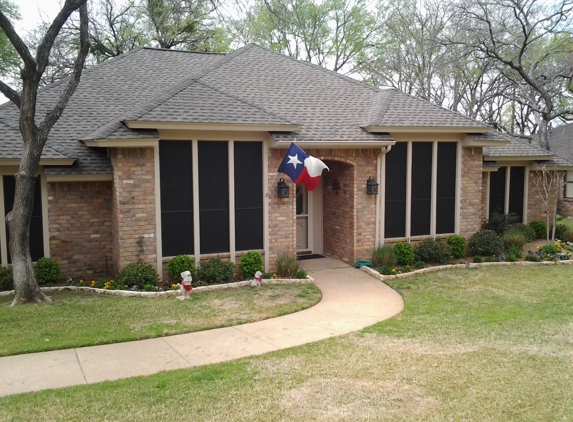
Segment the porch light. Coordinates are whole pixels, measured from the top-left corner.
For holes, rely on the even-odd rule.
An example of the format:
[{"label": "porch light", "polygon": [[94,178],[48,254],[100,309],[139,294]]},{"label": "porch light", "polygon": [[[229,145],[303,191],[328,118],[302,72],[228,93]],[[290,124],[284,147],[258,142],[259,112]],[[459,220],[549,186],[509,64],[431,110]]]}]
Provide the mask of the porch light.
[{"label": "porch light", "polygon": [[378,188],[379,184],[375,181],[373,177],[370,177],[367,181],[367,194],[372,195],[377,195],[378,193]]},{"label": "porch light", "polygon": [[335,195],[338,195],[340,191],[340,184],[338,180],[339,179],[334,179],[332,184],[332,188]]},{"label": "porch light", "polygon": [[277,192],[278,198],[288,198],[289,196],[289,186],[284,182],[284,178],[281,178],[278,183],[277,188]]}]

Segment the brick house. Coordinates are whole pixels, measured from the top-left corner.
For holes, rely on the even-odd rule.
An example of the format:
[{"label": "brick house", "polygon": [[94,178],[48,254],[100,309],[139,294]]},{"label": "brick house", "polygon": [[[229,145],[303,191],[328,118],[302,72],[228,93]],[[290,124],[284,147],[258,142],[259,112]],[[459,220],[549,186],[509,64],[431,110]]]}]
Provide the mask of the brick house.
[{"label": "brick house", "polygon": [[[527,174],[535,160],[554,160],[552,153],[520,155],[514,139],[479,122],[392,89],[379,89],[308,63],[294,60],[252,44],[226,55],[140,48],[85,71],[76,93],[50,135],[42,157],[31,230],[33,259],[48,255],[60,262],[65,276],[88,277],[115,273],[130,262],[145,261],[155,265],[161,275],[168,257],[186,253],[200,260],[216,255],[235,262],[247,250],[258,250],[264,254],[266,269],[272,271],[277,255],[303,253],[322,253],[350,263],[368,257],[376,244],[458,233],[467,237],[478,230],[495,200],[511,210],[521,207],[525,222],[536,204],[528,204]],[[0,106],[0,215],[2,219],[13,203],[14,177],[21,152],[17,107],[9,103]],[[330,166],[314,192],[291,184],[289,198],[277,197],[277,169],[291,141]],[[40,90],[38,114],[55,101],[64,84],[56,82]],[[0,265],[10,264],[5,225],[0,221]],[[503,168],[505,192],[496,192],[496,171]],[[366,183],[371,178],[379,184],[379,195],[367,195]],[[564,168],[572,163],[562,159],[560,165]]]}]

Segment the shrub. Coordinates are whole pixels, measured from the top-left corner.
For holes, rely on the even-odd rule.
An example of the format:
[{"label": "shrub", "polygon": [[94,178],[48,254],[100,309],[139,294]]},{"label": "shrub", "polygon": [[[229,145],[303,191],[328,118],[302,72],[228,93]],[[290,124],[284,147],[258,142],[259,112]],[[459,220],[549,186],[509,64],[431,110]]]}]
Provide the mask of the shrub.
[{"label": "shrub", "polygon": [[516,262],[518,258],[515,254],[511,254],[508,253],[507,257],[506,255],[506,261],[509,262]]},{"label": "shrub", "polygon": [[525,237],[526,238],[526,242],[531,242],[535,240],[536,238],[536,234],[535,230],[531,227],[525,224],[521,223],[516,223],[518,224],[513,224],[509,229],[510,232],[517,231],[521,232]]},{"label": "shrub", "polygon": [[196,273],[195,259],[190,257],[187,255],[179,255],[167,261],[167,268],[169,275],[171,279],[174,283],[179,283],[181,280],[181,273],[189,270],[194,280],[195,279]]},{"label": "shrub", "polygon": [[480,230],[471,237],[468,243],[468,247],[473,255],[487,256],[498,255],[502,253],[503,249],[503,242],[501,237],[495,232],[491,230]]},{"label": "shrub", "polygon": [[392,268],[389,266],[385,265],[378,268],[378,272],[383,275],[391,275],[392,273]]},{"label": "shrub", "polygon": [[510,255],[515,257],[516,258],[522,258],[523,254],[523,250],[522,247],[512,247],[514,246],[507,248],[507,255],[510,256]]},{"label": "shrub", "polygon": [[292,278],[296,273],[299,269],[298,261],[297,261],[296,257],[286,256],[288,255],[284,255],[277,258],[276,265],[277,270],[276,272],[279,277],[284,278]]},{"label": "shrub", "polygon": [[412,245],[408,243],[404,242],[400,242],[395,244],[393,248],[394,254],[399,265],[410,265],[414,263],[415,257],[414,249]]},{"label": "shrub", "polygon": [[61,274],[61,267],[59,263],[55,260],[50,258],[42,257],[37,262],[34,267],[34,275],[39,285],[50,284],[58,282],[60,278]]},{"label": "shrub", "polygon": [[0,291],[7,291],[12,290],[14,289],[13,282],[13,275],[12,268],[2,267],[0,267]]},{"label": "shrub", "polygon": [[573,229],[570,229],[565,232],[563,239],[559,239],[566,242],[570,242],[573,243]]},{"label": "shrub", "polygon": [[145,286],[146,284],[150,284],[154,286],[159,282],[159,277],[155,269],[151,264],[145,263],[131,263],[124,267],[117,276],[117,283],[123,286],[127,285],[130,288],[136,285],[140,286]]},{"label": "shrub", "polygon": [[489,220],[486,220],[482,225],[481,230],[491,230],[495,232],[499,235],[503,235],[508,229],[512,225],[519,222],[519,217],[514,213],[505,214],[499,213],[491,213]]},{"label": "shrub", "polygon": [[[555,235],[555,239],[563,240],[565,237],[568,230],[568,226],[565,224],[558,224],[560,223],[556,224]],[[552,225],[550,228],[550,232],[549,233],[551,238],[552,232]]]},{"label": "shrub", "polygon": [[541,258],[537,255],[530,252],[525,257],[525,259],[526,261],[539,262],[541,261]]},{"label": "shrub", "polygon": [[198,271],[198,278],[207,284],[220,284],[229,283],[233,281],[235,273],[235,266],[232,262],[223,261],[219,258],[215,257],[200,263],[200,267]]},{"label": "shrub", "polygon": [[240,268],[244,279],[249,279],[253,278],[256,272],[259,271],[263,272],[263,259],[261,255],[258,251],[249,251],[240,258]]},{"label": "shrub", "polygon": [[426,263],[422,261],[417,261],[416,263],[415,261],[414,268],[417,269],[421,269],[426,268]]},{"label": "shrub", "polygon": [[554,255],[558,253],[558,248],[557,246],[553,244],[548,244],[550,245],[544,245],[541,249],[545,255]]},{"label": "shrub", "polygon": [[415,247],[415,252],[416,260],[428,263],[432,262],[433,263],[446,264],[450,262],[451,258],[451,253],[449,245],[437,239],[425,239]]},{"label": "shrub", "polygon": [[525,235],[519,230],[513,229],[509,229],[503,236],[502,238],[505,250],[509,250],[509,248],[522,248],[527,243],[527,239]]},{"label": "shrub", "polygon": [[541,220],[534,220],[529,223],[529,226],[534,230],[536,239],[541,239],[546,238],[547,234],[547,225],[545,221]]},{"label": "shrub", "polygon": [[555,216],[557,221],[560,221],[564,219],[564,217],[558,214],[556,214],[556,216]]},{"label": "shrub", "polygon": [[466,256],[467,248],[467,240],[463,236],[457,235],[452,235],[447,238],[447,242],[450,247],[452,256],[454,258],[462,258]]},{"label": "shrub", "polygon": [[396,256],[394,250],[391,246],[386,245],[384,246],[379,246],[373,250],[371,259],[372,267],[376,268],[386,266],[392,267],[396,265]]},{"label": "shrub", "polygon": [[295,273],[294,278],[297,279],[305,279],[307,278],[307,274],[304,270],[300,269]]},{"label": "shrub", "polygon": [[478,255],[477,255],[473,257],[473,262],[476,263],[482,263],[483,261],[482,257]]}]

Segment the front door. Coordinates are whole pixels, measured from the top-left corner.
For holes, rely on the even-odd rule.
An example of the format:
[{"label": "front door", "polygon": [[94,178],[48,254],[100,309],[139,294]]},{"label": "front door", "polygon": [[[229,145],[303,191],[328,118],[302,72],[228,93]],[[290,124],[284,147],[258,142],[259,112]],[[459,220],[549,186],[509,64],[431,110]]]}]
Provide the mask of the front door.
[{"label": "front door", "polygon": [[305,184],[296,185],[296,232],[297,240],[296,242],[297,252],[304,252],[309,251],[309,199],[309,193]]}]

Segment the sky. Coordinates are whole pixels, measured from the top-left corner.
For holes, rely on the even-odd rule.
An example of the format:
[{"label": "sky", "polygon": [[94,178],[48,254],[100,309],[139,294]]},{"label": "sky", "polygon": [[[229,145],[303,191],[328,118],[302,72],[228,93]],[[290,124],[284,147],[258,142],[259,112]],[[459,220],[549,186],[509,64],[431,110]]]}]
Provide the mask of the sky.
[{"label": "sky", "polygon": [[32,30],[42,23],[42,18],[47,21],[51,21],[57,14],[60,9],[60,0],[12,0],[12,2],[18,5],[22,20],[14,22],[17,32],[22,36],[27,32]]}]

